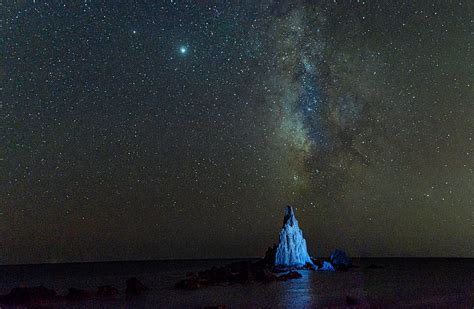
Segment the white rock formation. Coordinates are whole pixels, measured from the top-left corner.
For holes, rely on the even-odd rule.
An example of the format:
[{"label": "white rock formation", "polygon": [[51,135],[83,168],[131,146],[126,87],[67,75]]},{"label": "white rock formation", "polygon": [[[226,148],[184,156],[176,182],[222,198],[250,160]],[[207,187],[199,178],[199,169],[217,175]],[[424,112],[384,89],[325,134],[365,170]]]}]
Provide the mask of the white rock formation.
[{"label": "white rock formation", "polygon": [[279,241],[276,253],[275,262],[275,266],[291,267],[295,267],[297,268],[302,267],[307,263],[314,265],[307,251],[307,246],[302,231],[299,227],[292,208],[291,206],[287,206],[285,212],[284,223],[279,235]]}]

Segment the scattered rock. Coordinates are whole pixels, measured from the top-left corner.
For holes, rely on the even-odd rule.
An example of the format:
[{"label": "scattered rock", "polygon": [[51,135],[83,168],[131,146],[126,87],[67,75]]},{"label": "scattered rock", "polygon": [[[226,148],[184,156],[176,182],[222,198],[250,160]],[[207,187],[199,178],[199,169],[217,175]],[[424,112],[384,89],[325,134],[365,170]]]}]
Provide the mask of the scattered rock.
[{"label": "scattered rock", "polygon": [[323,261],[322,266],[317,268],[318,271],[335,271],[335,269],[331,263],[327,261]]},{"label": "scattered rock", "polygon": [[277,245],[275,244],[274,243],[273,247],[268,247],[268,248],[263,259],[263,263],[264,263],[271,266],[275,265],[275,258],[277,249]]},{"label": "scattered rock", "polygon": [[126,280],[126,294],[131,295],[137,295],[141,294],[147,290],[148,288],[141,282],[136,278],[133,277]]},{"label": "scattered rock", "polygon": [[[213,267],[207,270],[201,271],[196,274],[192,273],[187,273],[185,279],[176,283],[175,287],[179,289],[196,289],[209,286],[222,285],[226,285],[238,283],[243,284],[251,282],[260,282],[265,283],[277,280],[284,280],[301,278],[301,274],[295,270],[302,270],[335,271],[335,269],[343,269],[348,267],[353,264],[344,252],[340,250],[335,250],[331,255],[331,261],[320,259],[314,259],[310,257],[307,251],[306,241],[296,219],[294,212],[291,206],[286,206],[282,229],[279,235],[279,243],[268,248],[263,259],[256,262],[246,261],[235,262],[221,267]],[[290,273],[277,277],[274,273]]]},{"label": "scattered rock", "polygon": [[226,285],[238,283],[243,284],[251,282],[259,282],[266,283],[276,280],[276,276],[272,273],[271,269],[272,267],[262,260],[255,263],[248,261],[235,262],[221,267],[213,267],[207,270],[198,272],[197,275],[193,273],[188,273],[185,279],[176,283],[175,287],[179,289],[195,289],[203,287],[219,285]]},{"label": "scattered rock", "polygon": [[178,282],[175,284],[175,288],[180,289],[186,289],[188,290],[197,289],[201,287],[203,287],[202,286],[198,278],[196,277],[191,277],[193,278],[188,278]]},{"label": "scattered rock", "polygon": [[223,283],[230,281],[233,277],[232,271],[229,264],[229,266],[217,267],[212,267],[211,269],[200,272],[198,272],[198,278],[202,281],[201,284],[215,285]]},{"label": "scattered rock", "polygon": [[118,295],[119,293],[118,289],[112,286],[107,285],[105,286],[99,286],[96,295],[99,296],[104,296],[108,297]]},{"label": "scattered rock", "polygon": [[336,249],[331,253],[330,258],[330,262],[334,265],[336,269],[341,270],[346,270],[353,265],[351,260],[344,251]]},{"label": "scattered rock", "polygon": [[90,292],[81,289],[73,288],[69,288],[68,294],[64,297],[68,300],[72,301],[76,301],[86,299],[91,297],[92,296]]},{"label": "scattered rock", "polygon": [[314,264],[316,267],[316,269],[321,268],[323,266],[324,260],[322,259],[316,258],[312,258],[313,265]]},{"label": "scattered rock", "polygon": [[54,301],[58,296],[55,290],[46,288],[42,286],[36,287],[29,287],[13,288],[9,294],[5,295],[0,298],[0,302],[11,305],[17,305],[37,303],[48,303]]},{"label": "scattered rock", "polygon": [[290,272],[284,275],[278,277],[277,280],[282,281],[286,281],[290,279],[298,279],[302,277],[302,276],[299,272],[295,271],[290,271]]}]

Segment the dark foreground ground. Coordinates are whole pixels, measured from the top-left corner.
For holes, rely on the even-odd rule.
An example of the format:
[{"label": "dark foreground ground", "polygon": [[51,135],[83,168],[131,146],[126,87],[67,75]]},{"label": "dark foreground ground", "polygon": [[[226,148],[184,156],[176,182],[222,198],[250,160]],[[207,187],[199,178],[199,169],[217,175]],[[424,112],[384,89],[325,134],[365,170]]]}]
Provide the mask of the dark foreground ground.
[{"label": "dark foreground ground", "polygon": [[[48,308],[138,308],[179,307],[200,308],[208,306],[225,306],[225,308],[260,307],[297,307],[347,307],[354,304],[361,308],[370,306],[377,307],[419,307],[474,308],[474,259],[354,259],[353,263],[361,267],[342,272],[322,273],[307,270],[301,272],[302,278],[282,282],[239,284],[228,286],[218,286],[188,291],[175,289],[174,284],[185,277],[186,273],[193,272],[230,263],[236,260],[206,260],[123,262],[11,266],[0,266],[0,294],[7,294],[13,287],[24,286],[43,286],[56,290],[58,294],[65,295],[70,287],[84,289],[91,292],[92,297],[86,300],[76,301],[62,301],[39,305]],[[136,277],[149,288],[144,294],[132,297],[125,295],[125,281],[131,277]],[[118,288],[119,294],[111,297],[94,296],[98,286],[110,285]],[[10,308],[1,303],[0,308]]]}]

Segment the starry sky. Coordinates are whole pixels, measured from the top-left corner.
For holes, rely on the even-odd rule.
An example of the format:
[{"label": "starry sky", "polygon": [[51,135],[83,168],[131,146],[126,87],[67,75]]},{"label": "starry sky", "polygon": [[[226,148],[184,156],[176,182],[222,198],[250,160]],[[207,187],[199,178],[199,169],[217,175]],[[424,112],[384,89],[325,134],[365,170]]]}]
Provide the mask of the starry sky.
[{"label": "starry sky", "polygon": [[474,257],[474,103],[473,5],[468,1],[201,1],[61,1],[19,0],[0,3],[0,220],[0,264],[189,258],[258,257],[277,240],[285,205],[293,205],[311,255],[326,256],[335,248],[344,248],[351,256],[453,256]]}]

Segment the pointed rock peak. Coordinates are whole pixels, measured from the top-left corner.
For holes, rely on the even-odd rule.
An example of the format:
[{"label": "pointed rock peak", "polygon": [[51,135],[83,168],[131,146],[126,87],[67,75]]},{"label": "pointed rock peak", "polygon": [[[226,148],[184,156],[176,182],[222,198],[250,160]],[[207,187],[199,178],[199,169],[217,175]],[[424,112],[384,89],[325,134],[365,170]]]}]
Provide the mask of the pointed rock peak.
[{"label": "pointed rock peak", "polygon": [[279,242],[276,250],[275,261],[275,266],[288,267],[294,267],[298,268],[303,267],[308,264],[313,267],[314,265],[307,251],[306,241],[303,237],[302,231],[299,227],[292,208],[291,206],[287,206],[285,209],[284,223],[279,235]]},{"label": "pointed rock peak", "polygon": [[288,205],[285,210],[285,214],[283,222],[283,225],[289,224],[290,226],[294,226],[297,221],[292,207]]}]

